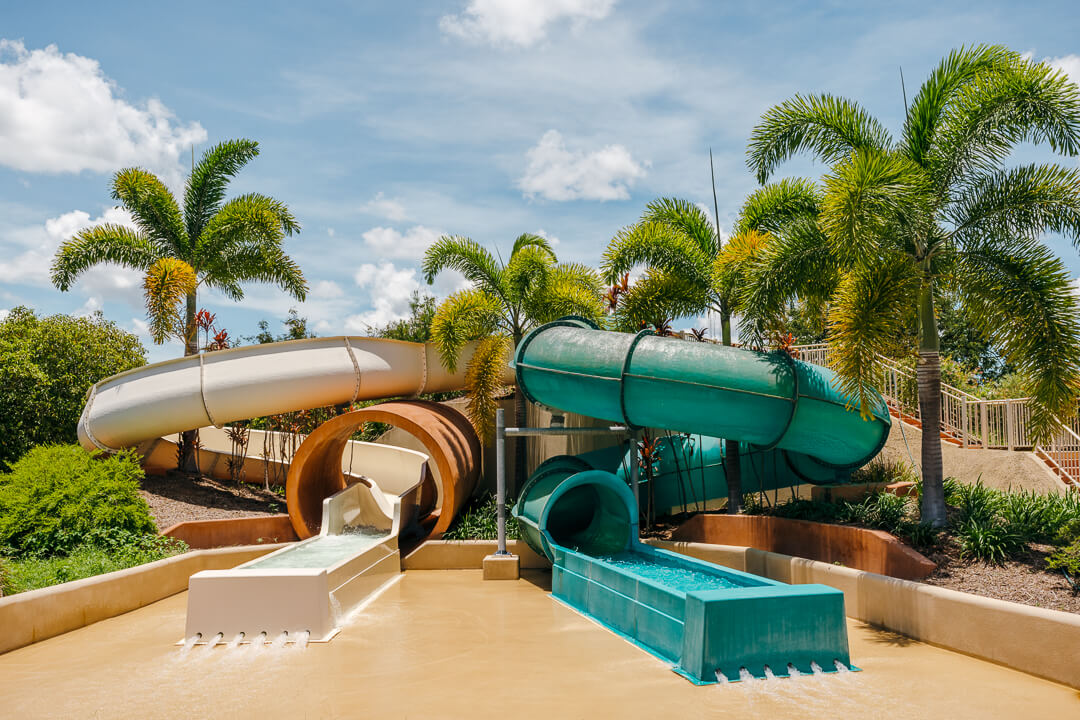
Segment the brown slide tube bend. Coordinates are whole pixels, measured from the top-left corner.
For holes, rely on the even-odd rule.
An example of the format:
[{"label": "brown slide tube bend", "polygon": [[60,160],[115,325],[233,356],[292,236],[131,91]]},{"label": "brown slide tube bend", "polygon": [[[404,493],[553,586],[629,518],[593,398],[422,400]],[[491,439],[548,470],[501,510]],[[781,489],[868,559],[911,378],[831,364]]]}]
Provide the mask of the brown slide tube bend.
[{"label": "brown slide tube bend", "polygon": [[368,422],[385,423],[404,430],[418,439],[439,471],[442,498],[441,507],[436,507],[438,497],[432,473],[427,474],[419,493],[420,524],[437,537],[442,534],[473,493],[479,478],[481,458],[481,444],[470,422],[458,410],[433,402],[420,400],[389,401],[341,415],[322,424],[304,440],[294,456],[287,476],[286,495],[291,523],[298,537],[304,539],[318,534],[321,523],[322,500],[347,486],[340,464],[347,441]]}]

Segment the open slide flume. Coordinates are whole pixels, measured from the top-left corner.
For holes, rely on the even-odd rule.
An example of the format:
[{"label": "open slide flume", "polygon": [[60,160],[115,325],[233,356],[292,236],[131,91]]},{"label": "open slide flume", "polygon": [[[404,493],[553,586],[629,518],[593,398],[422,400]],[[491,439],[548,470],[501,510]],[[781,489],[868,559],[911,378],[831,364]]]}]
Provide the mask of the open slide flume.
[{"label": "open slide flume", "polygon": [[[304,440],[291,458],[286,489],[290,520],[302,542],[231,570],[196,573],[189,583],[187,642],[248,642],[285,637],[316,641],[332,638],[340,618],[400,572],[399,536],[405,531],[441,533],[472,494],[480,473],[480,442],[468,421],[452,407],[416,400],[400,400],[349,412],[323,424]],[[250,346],[187,357],[146,366],[104,380],[91,388],[78,428],[80,440],[87,449],[115,450],[143,443],[159,456],[170,445],[157,439],[185,431],[261,416],[333,405],[462,389],[471,346],[464,348],[455,373],[448,372],[431,345],[361,337],[332,337]],[[351,437],[367,422],[383,422],[399,427],[416,437],[426,452],[353,441]],[[211,448],[210,453],[225,454],[225,448]],[[221,433],[206,433],[220,442]]]},{"label": "open slide flume", "polygon": [[[538,468],[521,491],[514,511],[527,544],[553,561],[552,594],[672,664],[678,672],[699,683],[744,677],[835,671],[850,665],[842,592],[820,585],[789,586],[744,573],[739,573],[641,544],[637,536],[638,510],[624,477],[597,467],[588,455],[552,457]],[[745,443],[752,449],[792,452],[825,468],[848,470],[869,462],[885,444],[891,420],[880,397],[869,420],[850,410],[850,401],[837,391],[830,372],[777,353],[769,354],[660,337],[645,332],[635,335],[605,332],[582,319],[568,318],[537,328],[520,343],[513,359],[518,385],[531,400],[552,408],[625,424],[631,428],[650,428],[705,435]]]}]

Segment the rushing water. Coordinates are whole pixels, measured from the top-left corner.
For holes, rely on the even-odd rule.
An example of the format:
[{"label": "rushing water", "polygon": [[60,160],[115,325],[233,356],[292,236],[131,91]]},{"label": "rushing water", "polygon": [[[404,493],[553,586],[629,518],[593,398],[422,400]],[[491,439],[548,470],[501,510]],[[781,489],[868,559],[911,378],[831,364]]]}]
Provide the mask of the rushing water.
[{"label": "rushing water", "polygon": [[286,550],[272,554],[239,568],[245,570],[280,568],[317,568],[330,567],[379,543],[389,536],[388,531],[365,526],[353,528],[348,528],[342,534],[322,536],[306,541]]},{"label": "rushing water", "polygon": [[746,586],[723,574],[711,572],[689,566],[667,557],[628,551],[613,556],[601,558],[601,561],[637,576],[657,583],[671,589],[684,592],[736,588]]}]

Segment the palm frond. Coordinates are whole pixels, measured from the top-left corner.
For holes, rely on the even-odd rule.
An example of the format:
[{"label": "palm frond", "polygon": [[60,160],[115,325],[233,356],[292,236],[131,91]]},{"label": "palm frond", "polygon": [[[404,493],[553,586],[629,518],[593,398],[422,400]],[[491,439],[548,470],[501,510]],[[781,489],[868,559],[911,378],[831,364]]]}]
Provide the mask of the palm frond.
[{"label": "palm frond", "polygon": [[651,269],[624,294],[615,313],[615,325],[619,330],[635,332],[647,324],[656,327],[667,321],[679,318],[695,316],[707,310],[709,303],[705,288],[678,275]]},{"label": "palm frond", "polygon": [[883,126],[855,102],[826,94],[804,96],[800,94],[768,110],[753,130],[748,148],[748,166],[760,183],[765,183],[778,165],[798,152],[808,152],[827,163],[835,162],[858,150],[887,150],[893,141]]},{"label": "palm frond", "polygon": [[230,246],[243,243],[254,243],[279,246],[286,235],[290,235],[299,230],[298,223],[284,204],[272,198],[253,193],[237,197],[225,203],[205,225],[201,235],[197,237],[193,257],[195,266],[198,270],[205,258],[209,259],[227,251]]},{"label": "palm frond", "polygon": [[[203,279],[208,285],[235,293],[241,282],[262,282],[274,284],[301,302],[306,298],[308,286],[300,267],[279,245],[256,239],[228,246],[218,253],[201,268]],[[233,295],[234,299],[242,299],[242,289],[239,297]]]},{"label": "palm frond", "polygon": [[596,272],[587,266],[574,263],[560,263],[553,268],[547,278],[547,284],[542,292],[529,293],[525,298],[527,314],[533,323],[540,324],[570,315],[576,315],[600,322],[604,313],[601,282]]},{"label": "palm frond", "polygon": [[642,264],[659,271],[681,277],[687,282],[700,286],[704,290],[710,285],[712,256],[706,255],[697,244],[683,233],[662,222],[642,222],[620,230],[610,242],[601,259],[602,274],[607,282],[615,282],[623,274]]},{"label": "palm frond", "polygon": [[523,233],[516,238],[511,253],[511,258],[524,248],[527,247],[537,248],[547,253],[552,261],[557,261],[556,255],[548,239],[538,235],[527,233]]},{"label": "palm frond", "polygon": [[460,236],[443,236],[430,246],[425,253],[422,264],[422,271],[428,284],[433,283],[437,275],[445,269],[457,270],[476,286],[502,299],[506,291],[502,284],[501,269],[490,252],[471,239]]},{"label": "palm frond", "polygon": [[205,226],[221,207],[229,181],[249,162],[259,154],[258,143],[252,140],[238,139],[221,142],[207,150],[192,171],[185,188],[184,207],[187,233],[190,238],[199,238]]},{"label": "palm frond", "polygon": [[131,214],[136,224],[146,236],[168,247],[175,255],[182,256],[190,252],[190,244],[179,208],[172,194],[160,179],[148,172],[139,168],[130,168],[120,171],[114,176],[112,194]]},{"label": "palm frond", "polygon": [[171,337],[178,337],[183,340],[194,328],[185,328],[181,303],[185,302],[188,295],[194,292],[198,283],[195,272],[189,264],[176,258],[166,257],[160,259],[151,266],[144,279],[144,296],[151,337],[156,344],[162,344]]},{"label": "palm frond", "polygon": [[1032,63],[1016,55],[1004,68],[980,74],[975,82],[968,83],[956,91],[942,118],[926,161],[942,189],[972,175],[997,171],[1016,145],[1026,141],[1037,145],[1045,143],[1054,151],[1067,155],[1076,155],[1080,150],[1080,90],[1067,76],[1042,63]]},{"label": "palm frond", "polygon": [[555,264],[553,257],[547,249],[534,245],[524,245],[514,252],[502,273],[502,284],[513,306],[521,306],[530,293],[541,296],[547,287],[550,273]]},{"label": "palm frond", "polygon": [[1007,359],[1027,381],[1035,401],[1031,421],[1032,432],[1040,439],[1048,439],[1061,418],[1071,417],[1075,413],[1080,386],[1080,309],[1070,275],[1059,258],[1043,245],[1030,239],[989,239],[979,244],[971,243],[960,252],[954,272],[967,300],[965,304],[970,321],[1002,350]]},{"label": "palm frond", "polygon": [[510,338],[504,335],[496,334],[481,339],[467,365],[465,376],[465,389],[468,400],[467,405],[467,414],[482,441],[486,445],[490,443],[494,436],[495,425],[494,421],[500,392],[503,388],[503,375],[512,349]]},{"label": "palm frond", "polygon": [[431,340],[439,351],[441,359],[445,367],[452,372],[456,371],[459,354],[466,343],[494,334],[499,326],[502,309],[500,299],[480,288],[473,288],[452,294],[438,307],[432,321],[431,330]]},{"label": "palm frond", "polygon": [[736,233],[747,231],[776,232],[789,222],[801,217],[817,217],[823,199],[821,191],[813,180],[799,178],[786,178],[776,182],[765,185],[752,192],[743,203],[735,228]]},{"label": "palm frond", "polygon": [[877,262],[858,265],[844,275],[840,282],[829,313],[829,332],[833,358],[833,368],[837,374],[840,390],[854,399],[853,403],[864,417],[869,416],[877,397],[875,367],[877,354],[892,354],[897,339],[901,337],[911,315],[920,281],[914,266],[906,258],[890,255]]},{"label": "palm frond", "polygon": [[62,291],[67,291],[83,272],[100,263],[111,263],[142,271],[148,269],[168,251],[165,247],[140,232],[125,226],[113,224],[104,224],[82,230],[61,244],[52,262],[50,276],[53,284]]},{"label": "palm frond", "polygon": [[959,245],[981,242],[987,236],[1035,239],[1046,232],[1060,233],[1070,238],[1075,244],[1080,243],[1080,169],[1069,169],[1056,165],[1026,165],[982,176],[967,186],[946,211],[954,226],[954,238]]},{"label": "palm frond", "polygon": [[697,245],[705,256],[713,258],[720,250],[720,241],[717,228],[707,212],[688,200],[677,198],[659,198],[650,202],[641,218],[642,223],[662,223],[683,234]]},{"label": "palm frond", "polygon": [[979,45],[971,47],[961,47],[950,52],[931,73],[914,97],[908,110],[902,136],[903,150],[914,163],[922,165],[926,160],[937,140],[939,123],[955,98],[955,94],[966,85],[975,82],[986,73],[1004,69],[1015,62],[1016,54],[1001,45]]}]

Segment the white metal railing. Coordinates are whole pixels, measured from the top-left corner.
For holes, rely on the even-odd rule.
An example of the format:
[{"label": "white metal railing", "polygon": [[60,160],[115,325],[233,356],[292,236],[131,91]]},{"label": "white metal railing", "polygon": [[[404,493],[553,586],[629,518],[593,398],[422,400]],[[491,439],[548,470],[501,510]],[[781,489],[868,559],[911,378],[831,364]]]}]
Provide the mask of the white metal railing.
[{"label": "white metal railing", "polygon": [[[987,400],[942,382],[941,413],[941,432],[947,440],[966,448],[1021,450],[1032,450],[1068,484],[1080,487],[1080,417],[1062,425],[1049,442],[1038,444],[1029,433],[1031,410],[1029,398]],[[875,372],[879,379],[877,385],[890,410],[903,419],[921,422],[915,372],[883,356],[879,356]],[[827,343],[794,346],[801,360],[826,367],[830,366],[830,349]]]}]

